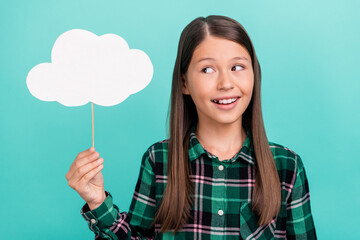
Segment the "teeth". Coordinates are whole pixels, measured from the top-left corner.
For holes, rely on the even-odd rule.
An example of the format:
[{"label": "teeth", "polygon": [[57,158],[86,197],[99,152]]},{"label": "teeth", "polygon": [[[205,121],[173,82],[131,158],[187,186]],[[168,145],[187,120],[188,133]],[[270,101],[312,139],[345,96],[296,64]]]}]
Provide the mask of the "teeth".
[{"label": "teeth", "polygon": [[216,101],[218,100],[214,100],[215,103],[225,104],[229,104],[234,102],[238,99],[237,98],[233,98],[231,99],[223,99]]}]

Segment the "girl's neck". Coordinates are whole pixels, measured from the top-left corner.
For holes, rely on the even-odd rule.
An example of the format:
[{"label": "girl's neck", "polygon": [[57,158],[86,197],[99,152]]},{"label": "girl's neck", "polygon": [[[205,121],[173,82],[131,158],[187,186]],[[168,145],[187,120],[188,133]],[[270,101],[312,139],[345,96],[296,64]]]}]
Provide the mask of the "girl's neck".
[{"label": "girl's neck", "polygon": [[228,159],[237,153],[241,148],[246,138],[246,132],[242,125],[240,120],[239,123],[225,124],[206,124],[199,122],[196,129],[196,136],[203,147],[216,156],[221,160]]}]

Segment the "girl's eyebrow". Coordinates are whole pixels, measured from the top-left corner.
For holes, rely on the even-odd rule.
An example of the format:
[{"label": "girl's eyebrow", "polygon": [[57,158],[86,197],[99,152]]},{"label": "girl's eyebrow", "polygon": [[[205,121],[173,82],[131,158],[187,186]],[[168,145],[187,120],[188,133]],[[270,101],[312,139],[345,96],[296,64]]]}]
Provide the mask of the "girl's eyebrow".
[{"label": "girl's eyebrow", "polygon": [[[200,59],[197,63],[201,62],[202,61],[208,60],[212,61],[216,61],[215,60],[214,58],[207,57],[205,58]],[[244,60],[249,61],[247,58],[242,56],[243,57],[235,57],[230,60]]]}]

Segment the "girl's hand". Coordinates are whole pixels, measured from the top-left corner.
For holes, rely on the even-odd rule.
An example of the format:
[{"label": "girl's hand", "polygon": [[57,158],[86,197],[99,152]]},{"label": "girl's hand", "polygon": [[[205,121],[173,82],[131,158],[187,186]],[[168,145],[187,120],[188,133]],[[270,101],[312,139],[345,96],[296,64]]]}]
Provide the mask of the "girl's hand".
[{"label": "girl's hand", "polygon": [[90,210],[97,208],[104,201],[106,197],[104,189],[104,183],[103,176],[101,172],[103,160],[103,158],[99,158],[99,153],[95,151],[94,147],[79,153],[72,164],[71,163],[70,169],[65,176],[68,181],[68,185],[72,188],[88,203]]}]

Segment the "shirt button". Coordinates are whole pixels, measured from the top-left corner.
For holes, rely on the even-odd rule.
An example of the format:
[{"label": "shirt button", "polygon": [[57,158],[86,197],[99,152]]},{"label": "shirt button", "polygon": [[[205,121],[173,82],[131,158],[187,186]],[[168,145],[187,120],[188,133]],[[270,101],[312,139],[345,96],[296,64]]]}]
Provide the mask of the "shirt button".
[{"label": "shirt button", "polygon": [[218,213],[221,217],[224,213],[223,210],[219,210]]},{"label": "shirt button", "polygon": [[224,166],[223,165],[219,165],[218,168],[221,172],[224,168]]},{"label": "shirt button", "polygon": [[91,219],[91,223],[94,224],[96,223],[96,219]]}]

